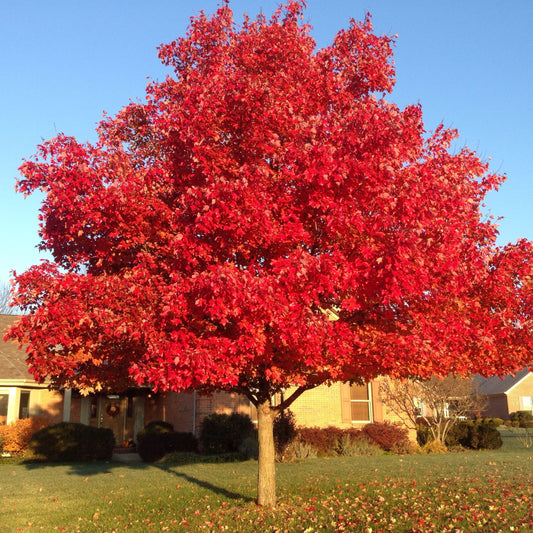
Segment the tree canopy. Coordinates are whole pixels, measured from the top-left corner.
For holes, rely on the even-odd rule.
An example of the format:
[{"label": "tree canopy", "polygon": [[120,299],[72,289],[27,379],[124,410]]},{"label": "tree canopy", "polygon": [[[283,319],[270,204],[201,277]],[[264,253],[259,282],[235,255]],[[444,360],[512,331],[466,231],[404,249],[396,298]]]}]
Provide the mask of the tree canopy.
[{"label": "tree canopy", "polygon": [[433,133],[425,130],[419,104],[402,109],[385,99],[395,85],[391,37],[374,35],[369,18],[340,31],[330,46],[317,50],[308,25],[302,24],[304,1],[289,1],[268,19],[262,15],[235,25],[229,5],[224,3],[213,16],[194,16],[186,36],[159,48],[159,57],[173,72],[163,81],[148,84],[145,101],[133,102],[99,124],[96,144],[83,143],[62,134],[40,146],[37,155],[23,163],[17,189],[25,194],[43,190],[41,248],[51,251],[53,258],[17,276],[16,304],[27,313],[8,335],[28,345],[28,361],[35,378],[90,391],[110,386],[116,389],[136,383],[164,390],[221,389],[243,392],[257,405],[267,405],[274,393],[294,386],[295,393],[336,380],[368,380],[378,376],[406,377],[515,371],[532,364],[531,303],[531,243],[524,241],[503,247],[496,246],[497,225],[482,215],[483,197],[502,182],[471,149],[450,150],[458,132],[439,126]]}]

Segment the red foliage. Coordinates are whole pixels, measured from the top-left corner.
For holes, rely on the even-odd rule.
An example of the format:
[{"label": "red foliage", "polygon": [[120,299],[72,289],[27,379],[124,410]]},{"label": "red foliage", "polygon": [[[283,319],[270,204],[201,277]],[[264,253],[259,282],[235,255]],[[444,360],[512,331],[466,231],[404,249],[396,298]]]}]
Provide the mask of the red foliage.
[{"label": "red foliage", "polygon": [[390,451],[396,449],[408,448],[409,444],[408,429],[403,425],[386,422],[381,423],[375,422],[365,425],[362,429],[362,433],[367,436],[368,439],[376,444],[385,451]]},{"label": "red foliage", "polygon": [[495,247],[496,226],[482,218],[480,204],[485,194],[502,182],[471,150],[449,153],[456,132],[441,128],[425,139],[420,106],[401,108],[375,96],[392,89],[391,38],[374,36],[369,20],[340,32],[330,47],[317,51],[308,27],[300,25],[302,2],[291,1],[268,21],[261,17],[236,29],[227,4],[212,17],[193,18],[188,36],[160,48],[161,60],[175,69],[175,77],[147,86],[147,103],[133,103],[100,124],[97,145],[82,144],[63,134],[39,147],[38,156],[22,164],[18,189],[25,194],[43,190],[41,245],[55,257],[17,276],[19,291],[15,303],[29,312],[9,335],[29,344],[29,362],[35,377],[90,388],[103,381],[125,386],[132,381],[165,389],[196,387],[262,389],[263,396],[290,385],[313,386],[327,380],[388,374],[397,376],[510,371],[531,362],[531,244],[525,241],[501,250]]},{"label": "red foliage", "polygon": [[312,446],[320,456],[328,456],[335,455],[339,447],[339,443],[344,435],[348,435],[353,438],[365,438],[360,430],[353,428],[343,429],[332,426],[323,428],[319,427],[298,427],[296,440]]}]

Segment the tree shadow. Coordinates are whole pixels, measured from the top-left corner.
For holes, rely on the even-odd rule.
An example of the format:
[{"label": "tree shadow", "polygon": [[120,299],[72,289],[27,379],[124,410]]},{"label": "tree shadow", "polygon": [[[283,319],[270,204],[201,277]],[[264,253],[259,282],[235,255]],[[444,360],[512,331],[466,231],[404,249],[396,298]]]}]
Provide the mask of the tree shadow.
[{"label": "tree shadow", "polygon": [[41,469],[59,467],[66,468],[65,473],[68,475],[72,475],[84,477],[89,477],[97,475],[109,475],[118,469],[145,470],[155,467],[164,472],[189,482],[218,495],[231,500],[242,500],[245,502],[255,502],[254,498],[245,495],[241,493],[231,491],[223,487],[183,472],[175,470],[181,466],[185,466],[185,464],[173,464],[171,463],[163,464],[139,462],[127,462],[116,460],[108,460],[104,461],[56,462],[24,462],[20,464],[29,470],[36,471]]},{"label": "tree shadow", "polygon": [[230,500],[242,500],[246,502],[254,502],[255,499],[240,493],[234,492],[213,484],[209,482],[187,474],[157,465],[153,465],[168,473],[192,483]]}]

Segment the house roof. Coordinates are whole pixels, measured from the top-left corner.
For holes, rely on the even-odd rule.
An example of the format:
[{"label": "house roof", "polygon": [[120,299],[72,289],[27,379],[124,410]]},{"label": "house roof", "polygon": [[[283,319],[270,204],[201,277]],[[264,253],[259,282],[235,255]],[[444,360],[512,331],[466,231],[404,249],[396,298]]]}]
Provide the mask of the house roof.
[{"label": "house roof", "polygon": [[530,373],[526,367],[522,371],[518,372],[514,375],[508,375],[502,378],[498,376],[494,376],[487,378],[478,375],[474,377],[474,383],[478,388],[480,393],[487,395],[503,394],[507,393],[521,381],[529,375]]},{"label": "house roof", "polygon": [[5,330],[17,320],[18,316],[12,315],[0,314],[0,382],[27,380],[33,381],[33,377],[29,374],[26,362],[26,353],[24,349],[19,349],[17,344],[10,340],[4,342],[3,337]]}]

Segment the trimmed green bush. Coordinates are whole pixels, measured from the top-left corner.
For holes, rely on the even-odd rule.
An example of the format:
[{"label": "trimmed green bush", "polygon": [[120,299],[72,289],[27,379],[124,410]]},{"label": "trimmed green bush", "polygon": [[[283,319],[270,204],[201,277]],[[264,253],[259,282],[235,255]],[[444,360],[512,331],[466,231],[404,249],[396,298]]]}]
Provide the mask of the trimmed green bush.
[{"label": "trimmed green bush", "polygon": [[274,420],[274,428],[273,428],[276,453],[278,456],[282,456],[289,444],[293,441],[297,434],[295,418],[293,412],[287,409],[280,412]]},{"label": "trimmed green bush", "polygon": [[198,448],[198,441],[191,433],[179,432],[163,432],[150,434],[139,440],[137,450],[141,458],[145,462],[154,462],[159,460],[169,453],[180,452],[196,452]]},{"label": "trimmed green bush", "polygon": [[255,432],[255,428],[253,423],[249,416],[238,413],[233,413],[229,415],[225,414],[213,414],[205,418],[202,423],[199,440],[201,452],[209,454],[216,454],[238,452],[240,447],[244,440]]},{"label": "trimmed green bush", "polygon": [[[445,440],[446,446],[451,448],[456,447],[461,447],[471,449],[496,449],[502,446],[502,441],[499,431],[496,429],[499,425],[499,419],[489,419],[468,420],[462,421],[455,424],[448,430]],[[420,445],[424,446],[432,442],[432,436],[428,427],[420,424],[417,428],[417,439]]]},{"label": "trimmed green bush", "polygon": [[470,448],[471,432],[469,428],[473,425],[473,421],[463,421],[455,424],[451,427],[447,433],[445,441],[447,446],[451,448],[457,447],[461,447]]},{"label": "trimmed green bush", "polygon": [[25,454],[25,459],[33,461],[49,461],[53,462],[66,461],[105,460],[112,457],[115,444],[115,439],[111,429],[93,427],[82,424],[69,422],[64,422],[44,428],[35,433],[31,439]]},{"label": "trimmed green bush", "polygon": [[513,426],[517,427],[526,428],[533,427],[533,415],[531,411],[517,411],[510,414],[510,419]]},{"label": "trimmed green bush", "polygon": [[476,421],[469,428],[469,438],[468,447],[474,449],[499,449],[502,445],[502,440],[499,431],[489,423],[485,423]]},{"label": "trimmed green bush", "polygon": [[173,432],[174,428],[172,424],[164,421],[152,421],[145,426],[137,435],[137,441],[138,443],[148,436],[159,435],[159,434]]},{"label": "trimmed green bush", "polygon": [[431,431],[426,423],[418,423],[416,427],[417,441],[418,445],[422,447],[432,440]]},{"label": "trimmed green bush", "polygon": [[245,438],[239,447],[239,452],[242,456],[243,459],[258,459],[259,453],[259,447],[258,440],[254,434]]},{"label": "trimmed green bush", "polygon": [[493,418],[485,418],[481,420],[483,420],[490,425],[495,428],[499,427],[504,424],[504,420],[500,418],[495,418],[497,417]]}]

